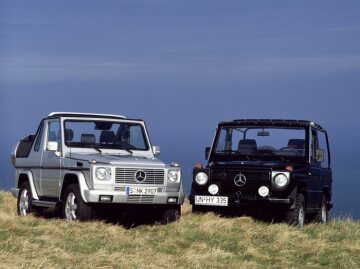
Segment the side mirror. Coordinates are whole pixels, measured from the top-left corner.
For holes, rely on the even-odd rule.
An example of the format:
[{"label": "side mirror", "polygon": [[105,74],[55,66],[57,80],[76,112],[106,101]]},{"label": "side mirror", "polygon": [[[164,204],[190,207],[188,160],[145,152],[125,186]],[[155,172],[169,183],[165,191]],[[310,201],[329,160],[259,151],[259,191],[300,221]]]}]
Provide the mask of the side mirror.
[{"label": "side mirror", "polygon": [[323,162],[324,160],[324,150],[322,149],[318,149],[317,151],[316,149],[316,153],[315,160],[318,162]]},{"label": "side mirror", "polygon": [[208,160],[210,151],[210,147],[206,147],[205,150],[205,159]]},{"label": "side mirror", "polygon": [[153,146],[152,148],[154,156],[159,156],[161,151],[160,150],[160,146]]},{"label": "side mirror", "polygon": [[58,151],[58,142],[54,141],[48,141],[46,148],[47,151],[54,152]]}]

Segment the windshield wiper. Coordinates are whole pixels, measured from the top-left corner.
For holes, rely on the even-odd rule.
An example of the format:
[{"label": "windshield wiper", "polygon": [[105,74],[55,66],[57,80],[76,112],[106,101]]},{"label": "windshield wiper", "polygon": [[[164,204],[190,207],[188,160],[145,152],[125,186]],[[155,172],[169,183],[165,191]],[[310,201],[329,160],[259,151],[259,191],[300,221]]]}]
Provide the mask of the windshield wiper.
[{"label": "windshield wiper", "polygon": [[133,153],[130,149],[122,148],[121,149],[126,151],[132,155],[133,155]]},{"label": "windshield wiper", "polygon": [[98,148],[94,146],[90,146],[90,148],[95,150],[101,154],[102,154],[102,151]]}]

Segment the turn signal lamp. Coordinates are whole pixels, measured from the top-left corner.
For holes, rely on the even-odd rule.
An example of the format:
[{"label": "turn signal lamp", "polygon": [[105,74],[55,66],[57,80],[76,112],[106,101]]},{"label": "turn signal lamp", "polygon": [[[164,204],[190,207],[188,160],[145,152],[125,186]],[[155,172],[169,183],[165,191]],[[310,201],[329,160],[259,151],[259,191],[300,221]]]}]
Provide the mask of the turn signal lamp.
[{"label": "turn signal lamp", "polygon": [[200,163],[195,163],[194,168],[202,169],[200,168],[202,168],[202,164]]},{"label": "turn signal lamp", "polygon": [[293,166],[286,166],[286,170],[289,171],[293,171]]}]

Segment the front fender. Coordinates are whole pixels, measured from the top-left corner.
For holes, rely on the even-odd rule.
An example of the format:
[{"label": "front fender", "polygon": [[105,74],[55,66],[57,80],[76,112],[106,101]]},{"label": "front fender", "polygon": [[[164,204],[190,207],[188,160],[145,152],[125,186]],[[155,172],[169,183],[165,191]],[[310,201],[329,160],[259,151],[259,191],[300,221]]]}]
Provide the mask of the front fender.
[{"label": "front fender", "polygon": [[81,195],[82,198],[84,202],[87,202],[87,200],[84,194],[84,191],[89,190],[84,174],[80,171],[67,171],[66,174],[71,174],[76,176],[78,180],[79,187]]}]

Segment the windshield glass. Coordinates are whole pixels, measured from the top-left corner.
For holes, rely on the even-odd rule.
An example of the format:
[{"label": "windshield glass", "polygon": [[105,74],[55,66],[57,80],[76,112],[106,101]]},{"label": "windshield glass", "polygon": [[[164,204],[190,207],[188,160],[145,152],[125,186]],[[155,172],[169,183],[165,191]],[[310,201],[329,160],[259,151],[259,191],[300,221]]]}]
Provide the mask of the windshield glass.
[{"label": "windshield glass", "polygon": [[305,147],[306,141],[306,132],[304,128],[289,128],[283,127],[279,128],[273,127],[252,127],[222,127],[219,131],[218,137],[214,149],[217,156],[227,155],[240,156],[249,156],[260,157],[268,156],[291,157],[305,157],[306,151]]},{"label": "windshield glass", "polygon": [[92,121],[66,120],[64,123],[65,142],[66,146],[70,147],[93,148],[119,149],[128,150],[148,150],[149,148],[144,130],[141,124],[137,123],[117,122],[96,120]]}]

